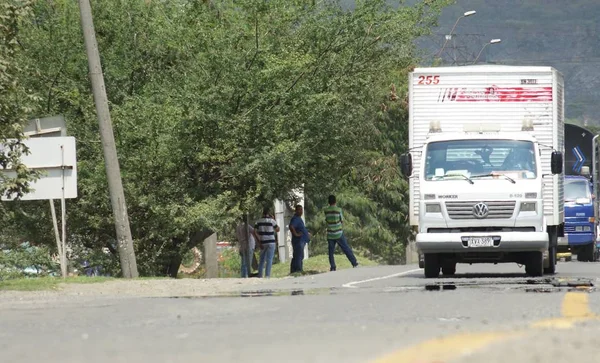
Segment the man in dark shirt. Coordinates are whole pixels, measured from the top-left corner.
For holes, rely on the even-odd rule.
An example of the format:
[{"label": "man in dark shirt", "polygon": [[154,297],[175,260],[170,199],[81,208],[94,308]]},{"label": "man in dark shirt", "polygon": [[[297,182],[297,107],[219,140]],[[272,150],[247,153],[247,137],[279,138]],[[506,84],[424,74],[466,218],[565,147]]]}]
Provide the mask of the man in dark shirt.
[{"label": "man in dark shirt", "polygon": [[302,218],[303,212],[303,207],[300,205],[296,205],[295,210],[295,214],[290,221],[289,228],[292,235],[291,242],[292,240],[293,255],[291,263],[290,273],[303,272],[304,247],[310,240],[310,235],[306,228]]}]

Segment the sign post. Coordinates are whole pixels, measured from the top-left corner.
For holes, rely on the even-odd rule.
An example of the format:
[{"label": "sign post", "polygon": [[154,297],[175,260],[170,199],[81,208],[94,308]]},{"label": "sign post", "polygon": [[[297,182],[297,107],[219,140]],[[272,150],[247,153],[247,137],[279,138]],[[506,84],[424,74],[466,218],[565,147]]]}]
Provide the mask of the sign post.
[{"label": "sign post", "polygon": [[[62,277],[67,277],[66,240],[66,198],[77,198],[77,179],[76,146],[74,137],[40,137],[23,141],[29,149],[31,154],[22,156],[22,162],[30,169],[40,171],[42,175],[39,179],[31,183],[31,192],[22,196],[20,200],[24,201],[33,200],[50,200],[52,217],[60,260]],[[61,216],[62,238],[59,237],[58,224],[54,207],[53,199],[61,199]],[[5,169],[1,171],[9,177],[16,176],[16,171],[12,169]],[[4,201],[11,201],[15,200],[4,195],[0,199]]]},{"label": "sign post", "polygon": [[[28,125],[24,129],[24,134],[32,138],[43,137],[66,137],[66,123],[65,118],[61,115],[42,118],[37,118],[29,121]],[[63,255],[63,249],[66,249],[66,246],[65,238],[61,239],[57,221],[54,199],[49,199],[51,213],[59,257],[61,266],[61,272],[63,277],[66,277],[67,273],[66,250]],[[61,202],[62,211],[65,211],[65,208]],[[65,220],[61,212],[61,220]],[[62,247],[64,243],[65,248]]]}]

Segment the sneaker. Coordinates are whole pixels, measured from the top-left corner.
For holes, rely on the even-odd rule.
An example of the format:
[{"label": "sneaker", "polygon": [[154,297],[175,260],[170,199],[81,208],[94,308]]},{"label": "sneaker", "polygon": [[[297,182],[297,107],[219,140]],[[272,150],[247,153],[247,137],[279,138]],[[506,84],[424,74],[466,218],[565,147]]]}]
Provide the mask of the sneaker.
[{"label": "sneaker", "polygon": [[335,271],[336,271],[336,268],[335,267],[331,267],[330,270],[330,272]]},{"label": "sneaker", "polygon": [[359,263],[357,263],[352,267],[355,268],[359,267]]}]

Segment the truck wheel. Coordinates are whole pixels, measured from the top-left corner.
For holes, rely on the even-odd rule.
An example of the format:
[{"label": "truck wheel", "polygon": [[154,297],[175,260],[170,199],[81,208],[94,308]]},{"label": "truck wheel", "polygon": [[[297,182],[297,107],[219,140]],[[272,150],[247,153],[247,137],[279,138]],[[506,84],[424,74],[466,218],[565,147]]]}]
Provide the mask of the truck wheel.
[{"label": "truck wheel", "polygon": [[526,265],[526,274],[533,277],[543,276],[544,269],[543,265],[544,265],[543,252],[530,252],[528,258]]},{"label": "truck wheel", "polygon": [[557,249],[555,246],[549,248],[548,253],[549,264],[548,267],[545,267],[543,272],[545,273],[543,274],[555,274],[556,271]]},{"label": "truck wheel", "polygon": [[585,262],[590,262],[594,260],[594,245],[593,243],[580,247],[577,256],[578,261]]},{"label": "truck wheel", "polygon": [[445,263],[441,268],[443,275],[448,276],[454,275],[456,272],[456,263]]},{"label": "truck wheel", "polygon": [[438,255],[434,254],[424,254],[424,267],[425,277],[428,278],[436,278],[439,276],[440,268],[439,258]]}]

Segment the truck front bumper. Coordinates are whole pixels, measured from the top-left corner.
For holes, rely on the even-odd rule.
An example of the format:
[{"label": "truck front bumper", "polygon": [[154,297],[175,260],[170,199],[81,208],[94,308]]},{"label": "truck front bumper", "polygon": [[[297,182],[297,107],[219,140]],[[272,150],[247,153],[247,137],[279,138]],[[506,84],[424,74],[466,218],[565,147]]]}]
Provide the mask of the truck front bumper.
[{"label": "truck front bumper", "polygon": [[596,240],[592,233],[565,233],[565,237],[559,237],[559,245],[584,245],[592,243]]},{"label": "truck front bumper", "polygon": [[[545,232],[491,232],[487,233],[418,233],[416,237],[416,247],[422,253],[456,253],[479,252],[511,252],[546,251],[548,248],[548,234]],[[496,241],[493,247],[468,247],[464,237],[494,237]]]}]

